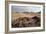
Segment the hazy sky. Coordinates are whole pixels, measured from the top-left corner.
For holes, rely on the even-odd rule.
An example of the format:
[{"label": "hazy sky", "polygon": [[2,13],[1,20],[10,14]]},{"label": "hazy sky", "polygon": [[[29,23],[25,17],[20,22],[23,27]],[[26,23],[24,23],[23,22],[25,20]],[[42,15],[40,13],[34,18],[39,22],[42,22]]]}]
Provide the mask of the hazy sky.
[{"label": "hazy sky", "polygon": [[41,11],[41,7],[31,6],[12,6],[12,11],[21,12],[32,12],[30,11],[34,12],[38,12]]}]

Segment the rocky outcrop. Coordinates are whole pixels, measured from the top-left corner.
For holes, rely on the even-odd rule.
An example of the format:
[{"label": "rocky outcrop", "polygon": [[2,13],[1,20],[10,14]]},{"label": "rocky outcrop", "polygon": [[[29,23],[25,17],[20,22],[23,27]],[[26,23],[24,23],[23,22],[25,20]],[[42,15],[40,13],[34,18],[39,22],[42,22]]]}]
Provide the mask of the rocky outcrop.
[{"label": "rocky outcrop", "polygon": [[12,27],[35,27],[40,26],[40,18],[36,16],[35,16],[31,18],[25,17],[20,17],[15,20],[12,21]]}]

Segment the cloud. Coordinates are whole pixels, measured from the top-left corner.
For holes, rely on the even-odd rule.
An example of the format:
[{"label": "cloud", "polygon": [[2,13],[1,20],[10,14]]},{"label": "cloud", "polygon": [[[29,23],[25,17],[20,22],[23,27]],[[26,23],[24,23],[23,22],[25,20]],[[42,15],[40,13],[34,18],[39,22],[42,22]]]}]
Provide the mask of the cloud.
[{"label": "cloud", "polygon": [[21,12],[32,12],[30,11],[34,12],[38,12],[41,11],[41,7],[31,6],[12,6],[12,11]]}]

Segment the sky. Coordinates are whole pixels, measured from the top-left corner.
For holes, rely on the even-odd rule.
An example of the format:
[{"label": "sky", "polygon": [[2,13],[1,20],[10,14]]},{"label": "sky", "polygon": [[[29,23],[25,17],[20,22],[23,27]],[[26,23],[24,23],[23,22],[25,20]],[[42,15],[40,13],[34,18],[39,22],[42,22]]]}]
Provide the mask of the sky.
[{"label": "sky", "polygon": [[21,12],[37,12],[41,11],[41,7],[31,6],[12,6],[12,11]]}]

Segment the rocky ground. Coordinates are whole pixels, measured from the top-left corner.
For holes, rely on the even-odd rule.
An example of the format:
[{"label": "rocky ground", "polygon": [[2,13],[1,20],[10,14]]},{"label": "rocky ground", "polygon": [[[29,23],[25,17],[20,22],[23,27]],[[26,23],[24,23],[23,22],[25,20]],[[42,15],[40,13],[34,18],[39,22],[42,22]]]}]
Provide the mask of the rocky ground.
[{"label": "rocky ground", "polygon": [[[15,15],[11,17],[15,17],[12,19],[12,26],[13,28],[16,28],[16,27],[18,28],[18,27],[39,27],[40,26],[40,15],[39,14],[23,14],[23,13],[19,13],[19,17],[18,16],[16,17]],[[20,15],[22,15],[20,16]],[[21,16],[23,16],[21,17]]]}]

